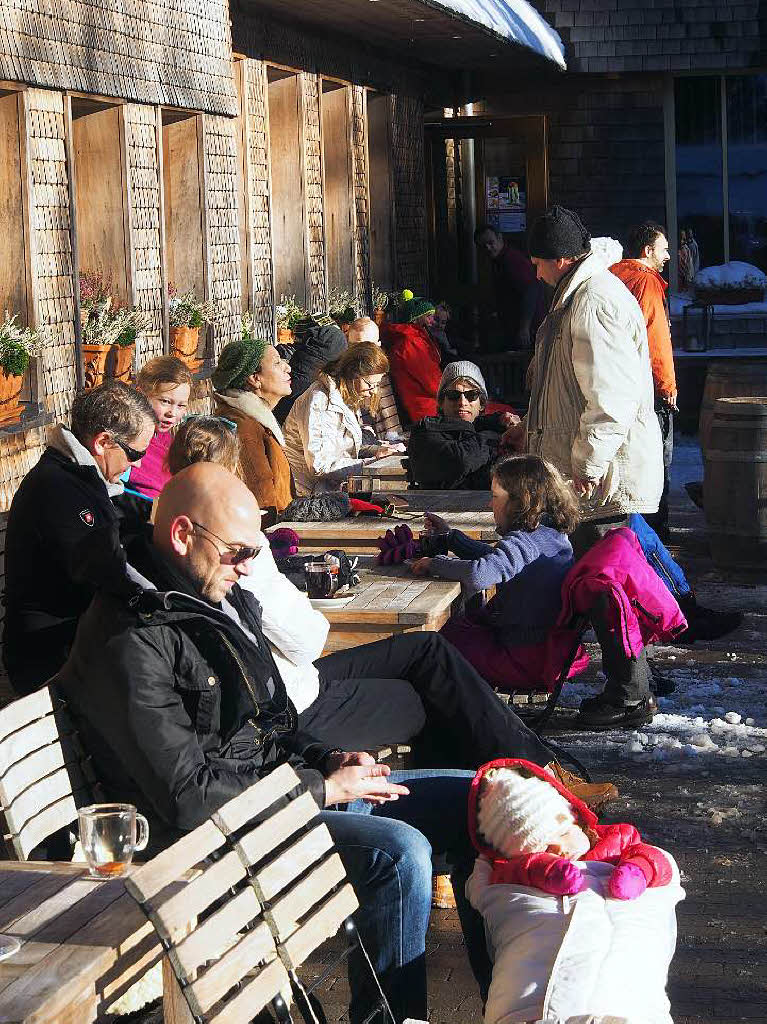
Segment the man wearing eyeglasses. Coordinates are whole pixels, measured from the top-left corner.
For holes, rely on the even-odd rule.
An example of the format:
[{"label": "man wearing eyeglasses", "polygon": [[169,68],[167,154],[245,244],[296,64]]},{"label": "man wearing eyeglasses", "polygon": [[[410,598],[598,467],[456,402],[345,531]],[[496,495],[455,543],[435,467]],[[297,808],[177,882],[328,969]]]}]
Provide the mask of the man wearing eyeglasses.
[{"label": "man wearing eyeglasses", "polygon": [[51,433],[49,446],[21,483],[13,499],[8,518],[5,559],[6,605],[3,640],[3,657],[13,688],[20,694],[30,693],[44,684],[65,662],[80,617],[93,597],[93,588],[83,577],[82,543],[102,528],[115,525],[119,517],[110,499],[123,492],[120,478],[129,465],[138,465],[154,433],[155,416],[145,395],[113,379],[89,391],[78,394],[73,402],[70,428],[58,424]]},{"label": "man wearing eyeglasses", "polygon": [[[362,906],[356,919],[398,1020],[426,1017],[425,939],[431,902],[432,851],[442,855],[464,881],[475,860],[466,827],[466,800],[473,772],[427,771],[395,779],[366,752],[334,750],[297,727],[297,715],[262,630],[261,604],[237,581],[248,575],[262,541],[259,506],[245,485],[221,466],[199,462],[172,477],[157,502],[153,533],[136,536],[127,546],[128,571],[116,563],[83,616],[68,661],[52,684],[64,694],[108,799],[134,803],[150,822],[150,855],[196,827],[223,804],[281,764],[292,764],[322,810]],[[481,920],[467,906],[461,884],[456,895],[475,929],[465,925],[475,961],[486,961]],[[359,992],[352,964],[352,1023],[359,1024]],[[550,753],[530,733],[544,764]]]}]

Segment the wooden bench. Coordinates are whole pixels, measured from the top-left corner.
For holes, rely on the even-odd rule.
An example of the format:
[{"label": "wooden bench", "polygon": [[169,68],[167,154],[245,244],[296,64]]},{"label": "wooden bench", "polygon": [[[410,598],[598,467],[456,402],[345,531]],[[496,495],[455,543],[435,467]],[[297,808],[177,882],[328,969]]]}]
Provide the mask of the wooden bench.
[{"label": "wooden bench", "polygon": [[[356,940],[356,931],[349,917],[359,905],[326,825],[318,820],[319,809],[309,792],[283,802],[301,784],[294,770],[285,764],[213,813],[211,819],[134,873],[125,885],[152,921],[168,953],[168,960],[194,1018],[206,1024],[237,1024],[269,1006],[280,1020],[291,1021],[290,1004],[294,1000],[305,1021],[317,1021],[308,992],[298,979],[297,970],[317,948],[340,931]],[[180,891],[179,883],[201,857],[216,858]],[[378,985],[382,1018],[391,1022],[390,1012]]]}]

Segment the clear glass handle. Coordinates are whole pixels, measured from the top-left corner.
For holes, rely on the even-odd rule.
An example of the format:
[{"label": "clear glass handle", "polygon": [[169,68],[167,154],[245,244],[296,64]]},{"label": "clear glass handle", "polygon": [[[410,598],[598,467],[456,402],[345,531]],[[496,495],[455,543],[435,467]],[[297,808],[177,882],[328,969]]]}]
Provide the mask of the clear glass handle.
[{"label": "clear glass handle", "polygon": [[135,848],[136,851],[141,851],[146,848],[149,840],[149,826],[146,817],[138,813],[136,815],[137,838]]}]

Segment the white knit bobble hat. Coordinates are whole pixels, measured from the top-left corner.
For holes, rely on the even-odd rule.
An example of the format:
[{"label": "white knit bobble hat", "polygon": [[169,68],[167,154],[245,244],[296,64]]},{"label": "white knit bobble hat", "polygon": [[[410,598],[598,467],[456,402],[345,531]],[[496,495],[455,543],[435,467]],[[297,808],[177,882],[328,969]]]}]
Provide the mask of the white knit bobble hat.
[{"label": "white knit bobble hat", "polygon": [[480,789],[477,822],[482,836],[502,856],[511,857],[526,853],[543,852],[554,839],[561,834],[562,827],[575,821],[572,807],[554,786],[535,776],[525,778],[511,768],[500,768],[486,772]]},{"label": "white knit bobble hat", "polygon": [[446,365],[441,378],[438,390],[437,401],[441,401],[444,392],[459,379],[466,379],[477,385],[482,394],[483,400],[487,401],[488,397],[486,384],[480,368],[473,362],[466,360],[458,360]]}]

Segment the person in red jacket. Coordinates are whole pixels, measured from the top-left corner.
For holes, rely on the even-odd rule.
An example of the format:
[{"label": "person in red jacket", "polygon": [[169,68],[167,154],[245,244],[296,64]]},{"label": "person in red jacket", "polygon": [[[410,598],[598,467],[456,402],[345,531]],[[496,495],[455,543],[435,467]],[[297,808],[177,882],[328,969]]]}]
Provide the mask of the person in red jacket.
[{"label": "person in red jacket", "polygon": [[665,229],[655,222],[647,221],[629,230],[626,249],[627,257],[611,267],[611,271],[623,282],[639,303],[647,326],[649,351],[655,392],[655,407],[663,440],[664,484],[658,512],[644,516],[665,543],[670,540],[668,522],[668,496],[673,448],[673,415],[677,410],[677,389],[674,366],[668,305],[666,295],[668,285],[660,274],[670,257]]},{"label": "person in red jacket", "polygon": [[418,421],[424,417],[437,415],[436,397],[442,373],[440,361],[441,353],[437,341],[431,336],[428,328],[432,325],[435,314],[435,305],[429,299],[415,296],[407,290],[403,294],[403,301],[399,309],[399,323],[385,322],[381,328],[381,342],[389,358],[389,371],[400,408],[400,412],[409,423]]},{"label": "person in red jacket", "polygon": [[[380,333],[381,343],[389,359],[389,375],[394,387],[401,418],[408,425],[438,414],[437,397],[442,376],[441,348],[431,331],[435,316],[435,305],[429,299],[415,296],[408,289],[402,292],[403,301],[399,307],[399,321],[383,323]],[[512,407],[500,402],[488,402],[485,413],[515,413]]]}]

